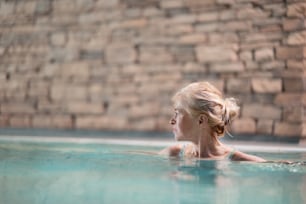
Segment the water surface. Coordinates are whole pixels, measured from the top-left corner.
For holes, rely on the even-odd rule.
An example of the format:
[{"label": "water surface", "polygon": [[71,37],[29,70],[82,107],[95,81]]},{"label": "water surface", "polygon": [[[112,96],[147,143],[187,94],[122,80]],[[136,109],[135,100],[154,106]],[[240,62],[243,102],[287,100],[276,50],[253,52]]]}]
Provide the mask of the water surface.
[{"label": "water surface", "polygon": [[165,203],[169,204],[188,203],[262,203],[276,204],[283,203],[306,203],[306,162],[306,153],[252,153],[270,160],[278,160],[285,159],[293,161],[293,164],[236,162],[226,161],[193,160],[168,158],[152,154],[146,154],[141,152],[157,152],[161,148],[153,147],[96,144],[53,143],[23,142],[2,142],[0,144],[0,203],[24,203],[39,204],[44,203],[48,204],[61,203],[73,204],[90,203],[125,203],[129,204],[146,203]]}]

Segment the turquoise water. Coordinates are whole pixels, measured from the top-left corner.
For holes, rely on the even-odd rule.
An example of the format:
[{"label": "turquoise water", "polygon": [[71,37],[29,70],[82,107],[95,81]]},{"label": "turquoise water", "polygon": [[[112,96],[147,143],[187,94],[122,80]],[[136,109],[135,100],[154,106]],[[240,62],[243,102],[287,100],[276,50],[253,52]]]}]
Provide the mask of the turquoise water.
[{"label": "turquoise water", "polygon": [[208,203],[262,203],[276,204],[285,203],[306,203],[306,153],[253,153],[271,160],[287,159],[295,162],[291,164],[267,163],[262,164],[242,162],[195,160],[171,159],[156,155],[142,153],[142,151],[156,152],[161,149],[157,147],[129,146],[94,144],[7,142],[0,142],[0,203],[8,204],[13,203],[50,204],[59,203],[63,204],[104,203],[119,204],[155,203],[177,204]]}]

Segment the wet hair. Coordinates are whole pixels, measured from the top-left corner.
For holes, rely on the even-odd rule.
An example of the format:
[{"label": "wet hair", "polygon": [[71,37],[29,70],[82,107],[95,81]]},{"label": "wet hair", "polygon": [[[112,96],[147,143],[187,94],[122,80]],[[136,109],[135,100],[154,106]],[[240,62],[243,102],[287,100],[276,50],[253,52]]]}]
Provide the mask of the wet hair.
[{"label": "wet hair", "polygon": [[208,120],[208,124],[217,135],[218,136],[223,136],[226,130],[226,126],[232,122],[234,118],[238,116],[239,110],[239,106],[234,98],[225,98],[224,100],[222,93],[216,88],[208,82],[195,82],[197,83],[192,83],[183,88],[176,93],[173,98],[174,106],[177,108],[181,108],[185,110],[194,117],[196,117],[202,114],[206,115]]}]

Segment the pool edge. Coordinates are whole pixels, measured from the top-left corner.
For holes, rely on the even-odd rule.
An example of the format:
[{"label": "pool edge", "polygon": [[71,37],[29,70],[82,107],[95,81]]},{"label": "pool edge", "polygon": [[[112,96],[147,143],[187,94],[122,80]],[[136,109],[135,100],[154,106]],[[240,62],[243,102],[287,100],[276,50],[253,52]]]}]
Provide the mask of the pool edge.
[{"label": "pool edge", "polygon": [[[66,143],[89,144],[105,144],[126,145],[143,146],[166,147],[175,144],[176,142],[167,138],[162,139],[160,138],[155,138],[151,139],[147,138],[143,139],[137,138],[127,138],[129,139],[121,138],[112,138],[111,136],[107,137],[99,138],[93,137],[89,137],[53,136],[40,136],[10,135],[0,135],[0,141],[4,141],[23,142],[51,143]],[[236,149],[241,151],[254,152],[306,152],[306,147],[299,146],[297,145],[273,143],[275,144],[259,142],[246,142],[236,141],[234,142],[224,141],[224,143]]]}]

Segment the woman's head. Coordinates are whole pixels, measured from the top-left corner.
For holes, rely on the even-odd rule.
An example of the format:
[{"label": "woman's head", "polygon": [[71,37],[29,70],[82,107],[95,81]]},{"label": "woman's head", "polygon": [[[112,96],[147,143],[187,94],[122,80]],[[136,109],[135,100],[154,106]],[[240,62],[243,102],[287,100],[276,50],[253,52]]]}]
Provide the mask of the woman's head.
[{"label": "woman's head", "polygon": [[[207,82],[196,82],[198,83],[193,83],[183,88],[176,93],[173,98],[174,106],[175,110],[180,110],[186,114],[190,119],[191,123],[201,123],[201,118],[205,118],[208,126],[215,134],[213,135],[221,136],[224,134],[225,128],[238,114],[239,108],[236,103],[235,99],[231,98],[223,99],[222,93],[212,85]],[[170,123],[174,125],[177,121],[173,118]],[[191,127],[188,127],[190,131],[192,131]]]}]

